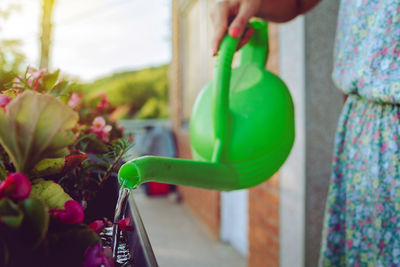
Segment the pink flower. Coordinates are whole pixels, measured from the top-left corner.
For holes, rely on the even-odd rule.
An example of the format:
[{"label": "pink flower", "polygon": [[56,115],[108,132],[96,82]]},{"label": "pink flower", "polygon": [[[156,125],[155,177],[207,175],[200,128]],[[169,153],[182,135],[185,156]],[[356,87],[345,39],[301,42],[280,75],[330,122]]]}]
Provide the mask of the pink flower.
[{"label": "pink flower", "polygon": [[91,128],[92,132],[98,136],[101,140],[105,142],[109,142],[109,134],[112,128],[112,126],[108,125],[107,126],[105,120],[103,117],[99,116],[93,120]]},{"label": "pink flower", "polygon": [[129,216],[128,218],[123,219],[118,222],[118,226],[121,231],[124,232],[129,231],[133,231],[134,229],[134,227],[129,225],[130,221],[130,220]]},{"label": "pink flower", "polygon": [[107,96],[105,92],[101,92],[99,95],[99,96],[101,99],[97,106],[97,109],[102,110],[108,108],[110,104],[107,99]]},{"label": "pink flower", "polygon": [[27,81],[27,84],[32,87],[33,90],[37,90],[38,89],[40,84],[39,81],[40,79],[47,70],[43,68],[44,69],[37,70],[33,68],[29,67],[28,69],[28,73],[31,74]]},{"label": "pink flower", "polygon": [[12,100],[12,98],[4,94],[0,94],[0,107],[3,108],[4,112],[6,107]]},{"label": "pink flower", "polygon": [[83,267],[98,267],[102,266],[109,267],[113,267],[114,265],[114,261],[113,261],[111,248],[107,247],[103,249],[102,248],[100,244],[96,244],[92,247],[90,247],[86,249],[85,254],[85,259],[83,263]]},{"label": "pink flower", "polygon": [[96,232],[98,234],[104,229],[105,225],[105,223],[101,220],[95,220],[95,221],[90,224],[89,223],[89,228]]},{"label": "pink flower", "polygon": [[71,97],[68,103],[68,106],[72,108],[77,108],[80,103],[81,99],[82,99],[82,95],[77,93],[73,93],[71,96]]},{"label": "pink flower", "polygon": [[73,200],[67,200],[64,205],[64,209],[60,209],[56,208],[52,210],[51,211],[54,217],[58,219],[62,222],[66,224],[71,224],[80,223],[83,221],[84,217],[84,212],[82,207],[77,201]]},{"label": "pink flower", "polygon": [[1,182],[0,183],[0,197],[4,196],[16,199],[25,199],[29,196],[31,189],[31,184],[27,177],[24,174],[20,173],[10,173],[7,177],[5,181]]}]

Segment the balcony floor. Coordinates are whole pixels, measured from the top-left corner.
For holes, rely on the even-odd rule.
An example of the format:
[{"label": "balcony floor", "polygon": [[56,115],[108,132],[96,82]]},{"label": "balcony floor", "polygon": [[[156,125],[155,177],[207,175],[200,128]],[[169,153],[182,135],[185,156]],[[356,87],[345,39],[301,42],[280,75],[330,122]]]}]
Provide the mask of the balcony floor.
[{"label": "balcony floor", "polygon": [[140,189],[135,191],[135,200],[144,223],[158,263],[160,267],[202,267],[206,266],[211,267],[246,267],[246,259],[230,246],[217,241],[206,228],[184,204],[177,204],[172,195],[168,197],[163,197],[149,198]]}]

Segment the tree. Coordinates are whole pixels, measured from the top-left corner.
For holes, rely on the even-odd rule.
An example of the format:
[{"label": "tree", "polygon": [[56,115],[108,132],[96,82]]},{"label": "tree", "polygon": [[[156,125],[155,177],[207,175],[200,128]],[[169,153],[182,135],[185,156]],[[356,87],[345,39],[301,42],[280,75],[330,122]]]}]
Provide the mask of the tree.
[{"label": "tree", "polygon": [[42,18],[41,25],[40,48],[40,68],[49,68],[50,50],[52,39],[52,15],[54,7],[55,0],[42,0]]},{"label": "tree", "polygon": [[[0,92],[4,90],[6,84],[12,81],[12,80],[22,68],[23,63],[25,59],[25,55],[21,51],[21,41],[13,39],[9,39],[5,40],[0,40]],[[7,8],[0,10],[0,24],[1,26],[13,12],[18,10],[19,6],[12,5]]]}]

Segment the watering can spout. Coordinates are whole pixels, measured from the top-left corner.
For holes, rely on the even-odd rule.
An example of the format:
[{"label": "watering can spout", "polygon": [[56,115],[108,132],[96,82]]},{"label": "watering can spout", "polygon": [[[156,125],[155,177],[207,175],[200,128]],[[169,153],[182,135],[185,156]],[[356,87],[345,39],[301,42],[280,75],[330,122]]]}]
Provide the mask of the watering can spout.
[{"label": "watering can spout", "polygon": [[234,169],[222,164],[218,163],[202,162],[190,160],[150,156],[144,156],[125,163],[120,169],[118,175],[119,183],[124,186],[129,188],[133,188],[145,182],[153,181],[157,182],[187,186],[224,191],[234,190],[239,188],[239,177]]}]

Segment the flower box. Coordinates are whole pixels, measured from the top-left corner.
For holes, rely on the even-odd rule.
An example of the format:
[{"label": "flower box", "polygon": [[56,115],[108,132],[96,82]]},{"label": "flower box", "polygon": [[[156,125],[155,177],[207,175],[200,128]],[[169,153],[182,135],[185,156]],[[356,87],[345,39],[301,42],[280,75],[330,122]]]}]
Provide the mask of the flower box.
[{"label": "flower box", "polygon": [[128,218],[113,224],[113,217],[118,191],[116,174],[122,162],[123,156],[129,149],[133,139],[122,137],[122,130],[111,120],[109,115],[113,108],[108,102],[105,94],[99,94],[94,103],[84,103],[80,94],[74,91],[72,84],[59,78],[59,72],[49,73],[28,68],[24,75],[19,75],[6,89],[0,92],[0,266],[11,267],[28,266],[57,266],[110,267],[114,265],[111,248],[102,243],[100,236],[104,234],[106,226],[111,227],[116,224],[123,230],[128,238],[128,245],[135,266],[158,266],[132,196],[129,200]]}]

